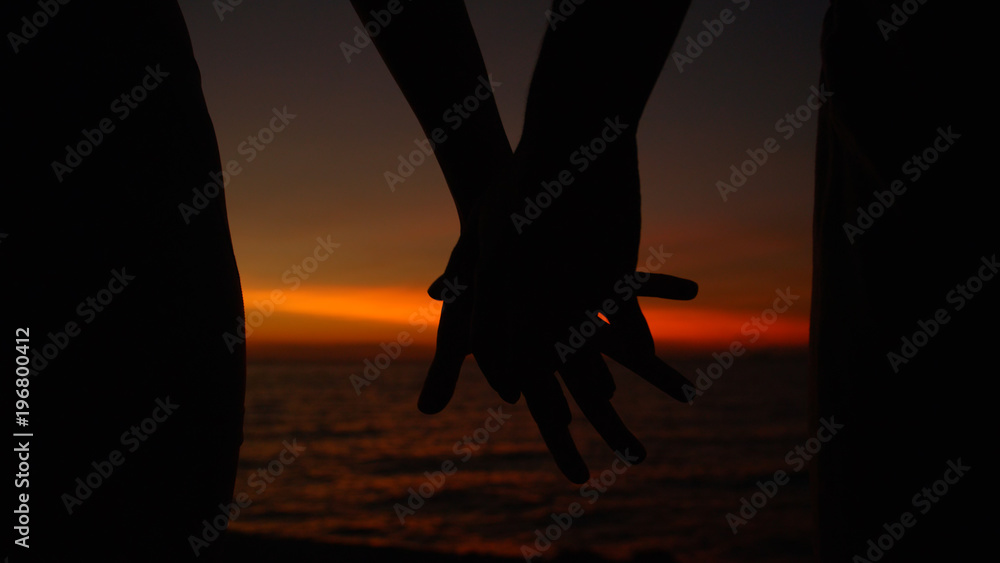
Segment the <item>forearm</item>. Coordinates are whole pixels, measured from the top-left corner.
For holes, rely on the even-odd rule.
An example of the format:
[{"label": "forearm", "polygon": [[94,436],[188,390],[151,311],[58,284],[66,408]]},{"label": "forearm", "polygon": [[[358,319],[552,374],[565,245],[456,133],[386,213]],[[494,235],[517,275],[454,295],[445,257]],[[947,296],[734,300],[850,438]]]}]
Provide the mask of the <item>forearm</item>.
[{"label": "forearm", "polygon": [[416,116],[426,136],[434,145],[435,153],[459,212],[463,230],[468,228],[468,220],[493,172],[508,167],[511,157],[511,148],[503,128],[484,62],[463,0],[439,0],[431,2],[372,0],[352,0],[353,7],[364,22],[373,19],[372,11],[382,11],[395,4],[397,12],[372,40]]},{"label": "forearm", "polygon": [[[634,139],[641,114],[660,73],[686,14],[690,0],[642,0],[627,2],[612,0],[588,0],[562,20],[552,19],[532,78],[526,111],[524,132],[519,150],[563,150],[600,136],[608,119],[626,125],[621,135]],[[558,4],[551,9],[558,14]]]}]

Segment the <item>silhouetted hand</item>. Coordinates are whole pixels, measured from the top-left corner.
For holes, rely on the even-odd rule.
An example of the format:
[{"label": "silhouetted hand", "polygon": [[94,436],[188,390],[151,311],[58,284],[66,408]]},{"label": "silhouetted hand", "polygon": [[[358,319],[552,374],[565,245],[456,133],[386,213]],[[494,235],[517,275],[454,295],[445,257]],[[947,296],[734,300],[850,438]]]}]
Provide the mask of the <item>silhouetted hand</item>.
[{"label": "silhouetted hand", "polygon": [[434,356],[428,371],[418,403],[419,410],[427,414],[435,414],[443,409],[451,400],[464,359],[472,353],[471,332],[474,268],[478,253],[475,235],[462,234],[454,247],[444,273],[431,284],[427,292],[432,298],[443,302]]},{"label": "silhouetted hand", "polygon": [[[679,401],[688,402],[681,388],[690,382],[656,356],[652,336],[635,297],[649,296],[673,299],[692,299],[698,291],[695,282],[666,275],[635,272],[639,234],[639,185],[634,137],[627,137],[588,166],[586,173],[575,173],[561,190],[550,184],[567,166],[566,155],[519,149],[515,156],[513,189],[495,190],[483,204],[471,316],[473,353],[491,386],[508,402],[515,403],[522,393],[543,437],[563,473],[573,482],[584,483],[590,476],[569,432],[570,410],[554,372],[558,371],[568,390],[589,421],[613,449],[643,459],[646,451],[624,424],[610,403],[616,385],[601,355],[606,354]],[[542,182],[549,182],[549,191],[542,190]],[[469,315],[468,302],[460,311]]]},{"label": "silhouetted hand", "polygon": [[[570,412],[552,372],[558,370],[588,417],[613,447],[641,448],[609,406],[614,384],[599,354],[608,354],[677,398],[683,377],[655,358],[649,329],[634,299],[637,294],[689,300],[697,291],[692,281],[655,275],[610,309],[604,302],[616,295],[617,283],[635,273],[639,228],[639,187],[635,149],[635,128],[682,22],[690,1],[619,3],[608,0],[579,6],[570,20],[547,30],[531,82],[517,166],[510,166],[511,151],[493,96],[434,149],[462,221],[462,234],[444,274],[429,289],[430,296],[445,300],[435,356],[418,403],[421,411],[438,412],[451,398],[464,356],[472,349],[490,384],[509,402],[523,394],[562,470],[577,481],[587,472],[566,429]],[[429,139],[445,124],[441,110],[479,90],[487,71],[462,0],[413,5],[373,40]],[[615,124],[613,135],[592,139],[608,148],[583,179],[562,180],[573,145],[597,120]],[[362,19],[386,6],[385,0],[351,0]],[[566,340],[575,327],[592,328],[594,332],[577,346]],[[599,39],[626,27],[631,31],[610,44]],[[547,196],[540,195],[540,184],[561,180]],[[598,312],[612,323],[601,322]]]}]

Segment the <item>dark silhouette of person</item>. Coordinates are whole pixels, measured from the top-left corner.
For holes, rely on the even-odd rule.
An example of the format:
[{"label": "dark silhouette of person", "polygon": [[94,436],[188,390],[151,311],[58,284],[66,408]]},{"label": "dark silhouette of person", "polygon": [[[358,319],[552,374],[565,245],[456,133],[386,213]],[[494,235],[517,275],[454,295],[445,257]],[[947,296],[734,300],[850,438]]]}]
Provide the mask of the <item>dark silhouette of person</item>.
[{"label": "dark silhouette of person", "polygon": [[[223,341],[223,333],[237,334],[243,313],[240,285],[227,222],[224,189],[209,187],[222,172],[217,142],[202,93],[200,76],[181,11],[174,1],[47,3],[51,16],[35,0],[4,3],[4,29],[20,36],[4,54],[11,95],[5,161],[14,172],[5,184],[0,220],[5,349],[11,355],[17,327],[29,329],[31,366],[28,426],[16,430],[33,436],[13,439],[30,449],[30,477],[15,493],[28,494],[30,514],[29,549],[11,544],[11,561],[160,561],[211,560],[222,541],[206,541],[196,554],[189,538],[215,537],[203,523],[213,524],[231,501],[242,431],[245,355],[243,343]],[[195,187],[208,195],[205,201],[192,202]],[[197,211],[186,219],[179,210],[182,203]]]},{"label": "dark silhouette of person", "polygon": [[995,286],[997,238],[995,201],[978,188],[989,178],[981,135],[984,107],[975,94],[982,68],[969,64],[986,51],[980,43],[987,33],[967,10],[955,3],[878,0],[873,2],[832,1],[823,26],[821,84],[834,93],[821,111],[817,144],[811,332],[811,423],[815,432],[822,418],[844,426],[817,454],[811,473],[820,561],[973,561],[992,533],[981,511],[986,478],[992,471],[983,444],[989,406],[980,382],[995,369],[989,357],[996,341],[997,290]]}]

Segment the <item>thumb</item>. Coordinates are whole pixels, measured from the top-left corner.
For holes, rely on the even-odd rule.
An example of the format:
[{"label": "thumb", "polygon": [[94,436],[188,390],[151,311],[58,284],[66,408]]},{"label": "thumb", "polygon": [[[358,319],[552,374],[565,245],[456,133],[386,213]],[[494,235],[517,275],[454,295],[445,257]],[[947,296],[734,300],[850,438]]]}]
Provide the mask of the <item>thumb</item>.
[{"label": "thumb", "polygon": [[683,278],[662,274],[654,274],[649,274],[649,279],[645,282],[635,291],[638,296],[654,297],[677,300],[691,300],[698,294],[698,286],[696,282]]}]

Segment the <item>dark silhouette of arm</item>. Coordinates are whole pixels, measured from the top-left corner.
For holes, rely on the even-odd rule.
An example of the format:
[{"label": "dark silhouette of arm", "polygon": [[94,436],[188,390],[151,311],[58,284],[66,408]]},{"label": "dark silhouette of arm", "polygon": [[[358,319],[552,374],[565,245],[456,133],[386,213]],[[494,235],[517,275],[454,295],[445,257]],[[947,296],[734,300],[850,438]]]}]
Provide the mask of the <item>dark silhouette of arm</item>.
[{"label": "dark silhouette of arm", "polygon": [[[462,217],[462,234],[445,275],[470,276],[475,264],[475,289],[444,307],[436,354],[418,404],[423,412],[436,413],[450,401],[464,355],[475,347],[477,359],[491,386],[512,403],[523,393],[544,439],[562,471],[576,483],[590,476],[568,432],[569,408],[553,372],[557,369],[588,419],[612,448],[644,458],[643,448],[618,417],[609,401],[615,385],[600,355],[605,352],[680,401],[685,378],[656,357],[648,328],[635,300],[624,303],[620,314],[574,357],[553,360],[552,345],[593,306],[611,294],[616,278],[635,271],[639,230],[639,185],[634,140],[640,114],[657,79],[687,7],[687,2],[665,4],[648,0],[626,4],[591,0],[547,32],[531,88],[523,138],[513,159],[492,97],[437,148],[437,155]],[[407,4],[377,35],[375,43],[429,138],[443,124],[445,111],[472,93],[486,72],[463,3],[449,0],[429,6]],[[601,157],[586,176],[581,175],[524,237],[508,218],[547,181],[566,169],[571,152],[603,135],[605,142]],[[698,290],[691,281],[656,275],[638,294],[689,300]],[[384,10],[388,2],[353,2],[363,20],[371,10]],[[440,278],[429,291],[437,298]]]},{"label": "dark silhouette of arm", "polygon": [[[584,414],[612,448],[642,460],[646,453],[609,403],[616,386],[600,354],[606,354],[673,397],[686,403],[685,378],[656,357],[650,331],[634,296],[616,301],[616,314],[607,314],[610,324],[593,320],[592,315],[608,298],[616,298],[615,283],[636,270],[640,229],[640,204],[636,136],[639,120],[685,15],[689,2],[588,0],[562,19],[553,18],[546,34],[530,88],[523,133],[514,158],[512,190],[491,201],[483,229],[478,267],[473,342],[477,361],[495,389],[508,401],[516,401],[521,392],[561,470],[571,481],[584,482],[589,474],[569,432],[570,409],[553,371],[558,372]],[[691,299],[697,292],[697,285],[687,280],[654,273],[636,294],[674,299]],[[597,332],[583,346],[566,353],[570,330],[592,323]],[[537,204],[533,214],[528,202]]]},{"label": "dark silhouette of arm", "polygon": [[[691,0],[636,0],[625,2],[606,0],[589,0],[579,6],[563,20],[551,19],[532,78],[519,151],[541,151],[543,143],[552,151],[570,149],[594,136],[592,130],[606,118],[619,116],[624,124],[637,124],[686,14]],[[634,138],[637,127],[631,126],[624,134]],[[552,11],[559,14],[558,2],[553,2]]]},{"label": "dark silhouette of arm", "polygon": [[[464,358],[471,353],[470,330],[473,268],[477,255],[476,235],[479,206],[485,189],[507,173],[513,155],[491,89],[491,82],[464,4],[461,0],[444,0],[433,2],[400,3],[383,0],[351,0],[362,21],[370,20],[375,12],[385,15],[391,4],[398,10],[372,39],[429,139],[436,144],[434,150],[459,214],[461,233],[444,273],[428,290],[430,297],[444,301],[434,357],[418,407],[425,413],[439,412],[451,398]],[[454,288],[463,288],[457,295]]]},{"label": "dark silhouette of arm", "polygon": [[[492,93],[484,99],[484,82],[489,85],[489,76],[463,0],[439,0],[434,2],[394,2],[402,7],[372,39],[428,138],[434,140],[436,130],[442,130],[448,138],[434,147],[435,153],[457,207],[464,232],[469,228],[470,215],[477,205],[490,172],[509,166],[512,152]],[[372,12],[385,11],[391,2],[384,0],[352,0],[352,4],[363,21],[372,19]],[[479,95],[472,111],[461,105],[469,97]]]}]

